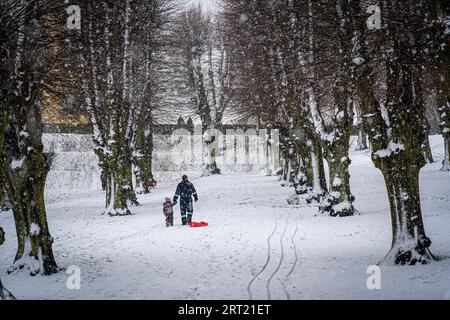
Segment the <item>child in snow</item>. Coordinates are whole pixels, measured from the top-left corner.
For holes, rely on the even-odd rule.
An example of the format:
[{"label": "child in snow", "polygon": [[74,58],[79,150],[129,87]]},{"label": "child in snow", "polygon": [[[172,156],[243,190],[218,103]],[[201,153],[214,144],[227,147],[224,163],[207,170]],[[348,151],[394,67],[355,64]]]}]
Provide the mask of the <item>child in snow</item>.
[{"label": "child in snow", "polygon": [[170,198],[168,197],[166,197],[163,206],[163,211],[165,218],[166,216],[165,222],[166,220],[166,227],[173,226],[173,218],[174,220],[173,211],[173,205]]}]

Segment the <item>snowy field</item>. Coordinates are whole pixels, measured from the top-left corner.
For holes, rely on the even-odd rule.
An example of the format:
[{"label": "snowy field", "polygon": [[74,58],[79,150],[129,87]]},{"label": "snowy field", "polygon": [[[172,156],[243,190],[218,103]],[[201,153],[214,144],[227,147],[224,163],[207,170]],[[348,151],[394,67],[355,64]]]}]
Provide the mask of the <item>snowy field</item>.
[{"label": "snowy field", "polygon": [[390,248],[391,230],[387,197],[382,175],[373,165],[367,152],[352,152],[351,185],[360,215],[347,218],[316,216],[317,208],[309,205],[289,206],[286,201],[293,189],[281,187],[276,177],[242,173],[193,179],[200,200],[195,207],[195,220],[208,220],[210,227],[194,229],[180,226],[179,211],[176,207],[176,227],[166,229],[162,212],[162,203],[165,196],[173,196],[177,183],[162,184],[151,194],[139,197],[141,206],[134,208],[133,216],[112,218],[101,215],[105,196],[101,190],[86,190],[52,193],[50,188],[47,197],[48,218],[51,233],[55,239],[54,251],[59,267],[79,266],[81,270],[81,290],[68,290],[66,284],[67,276],[64,271],[49,277],[40,276],[32,277],[23,272],[7,275],[5,271],[14,258],[16,242],[12,212],[0,214],[0,223],[5,229],[7,240],[0,250],[0,276],[5,286],[19,299],[283,299],[405,299],[416,298],[450,299],[450,180],[450,173],[439,172],[443,149],[441,137],[432,137],[432,146],[437,162],[424,168],[421,175],[422,204],[426,230],[433,243],[430,250],[443,260],[427,265],[404,267],[381,267],[381,290],[367,290],[367,267],[380,261]]}]

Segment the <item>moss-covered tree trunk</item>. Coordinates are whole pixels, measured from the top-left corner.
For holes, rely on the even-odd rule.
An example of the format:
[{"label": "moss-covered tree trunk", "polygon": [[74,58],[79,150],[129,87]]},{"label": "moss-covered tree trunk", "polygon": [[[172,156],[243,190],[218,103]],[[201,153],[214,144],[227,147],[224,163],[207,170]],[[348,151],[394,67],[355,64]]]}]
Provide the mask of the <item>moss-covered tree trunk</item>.
[{"label": "moss-covered tree trunk", "polygon": [[444,171],[450,171],[450,134],[446,134],[442,137],[444,137],[444,154],[443,165],[441,170]]},{"label": "moss-covered tree trunk", "polygon": [[435,69],[436,73],[435,79],[436,79],[435,85],[437,89],[437,107],[439,115],[439,122],[442,135],[444,139],[444,158],[442,162],[442,171],[450,171],[450,73],[450,38],[448,34],[448,21],[450,13],[450,9],[446,1],[429,1],[425,4],[428,6],[427,11],[430,16],[428,27],[429,37],[431,38],[432,50],[428,51],[430,55],[432,65]]},{"label": "moss-covered tree trunk", "polygon": [[368,149],[367,135],[366,131],[364,127],[364,123],[362,118],[362,114],[359,105],[355,105],[355,112],[357,120],[357,132],[358,130],[357,143],[355,149],[355,151],[360,151]]},{"label": "moss-covered tree trunk", "polygon": [[350,185],[349,165],[351,161],[348,156],[348,151],[349,137],[341,139],[339,143],[335,143],[328,152],[327,160],[329,168],[329,179],[330,183],[329,188],[329,192],[320,205],[320,212],[332,216],[337,216],[341,217],[354,215],[355,211],[353,205],[354,197],[351,192]]},{"label": "moss-covered tree trunk", "polygon": [[217,174],[221,174],[221,170],[218,168],[217,161],[217,148],[218,140],[217,142],[218,137],[215,135],[206,133],[204,136],[204,142],[205,152],[206,164],[202,174],[204,176]]},{"label": "moss-covered tree trunk", "polygon": [[[394,71],[388,78],[387,84],[388,90],[387,102],[386,106],[389,117],[396,120],[392,122],[392,127],[382,133],[380,139],[372,138],[374,151],[372,157],[376,167],[380,169],[384,177],[389,198],[393,233],[392,247],[382,263],[408,264],[425,263],[435,259],[429,250],[432,241],[426,236],[422,218],[419,184],[419,172],[426,162],[423,152],[423,145],[427,140],[425,108],[421,101],[414,98],[413,92],[418,91],[414,69],[407,63],[396,67],[391,66],[392,70],[397,70],[398,74]],[[402,84],[400,88],[396,85],[399,78],[400,73]]]},{"label": "moss-covered tree trunk", "polygon": [[[408,29],[415,27],[414,21],[415,17],[410,15],[414,8],[401,8],[407,4],[400,1],[394,1],[387,3],[398,17],[399,24],[393,25],[391,21],[386,21],[384,38],[385,61],[387,70],[386,87],[386,105],[382,107],[375,98],[370,57],[365,50],[365,22],[354,18],[360,10],[359,1],[351,1],[349,16],[354,26],[353,61],[352,71],[355,82],[356,93],[360,99],[365,124],[369,131],[369,138],[372,145],[372,159],[375,165],[383,174],[389,198],[393,237],[391,249],[382,263],[387,264],[406,264],[425,263],[434,259],[429,250],[431,243],[424,230],[420,201],[419,178],[420,169],[426,164],[421,147],[426,140],[425,123],[425,109],[421,99],[422,95],[420,91],[421,71],[417,61],[420,57],[415,46],[419,40],[415,39],[422,34]],[[402,31],[401,36],[392,32],[394,28]]]},{"label": "moss-covered tree trunk", "polygon": [[129,207],[139,205],[133,188],[132,165],[132,152],[122,132],[117,131],[116,136],[116,140],[109,144],[109,149],[112,150],[110,154],[106,156],[106,162],[109,174],[107,179],[106,196],[106,208],[104,214],[111,216],[123,216],[132,214]]},{"label": "moss-covered tree trunk", "polygon": [[136,180],[136,193],[141,194],[148,194],[153,187],[152,183],[153,179],[152,165],[153,153],[153,131],[149,125],[145,126],[141,126],[141,128],[138,128],[137,135],[137,146],[136,150],[133,155],[134,168],[134,172]]},{"label": "moss-covered tree trunk", "polygon": [[281,180],[281,185],[285,187],[292,187],[295,181],[296,172],[297,170],[297,166],[294,152],[294,148],[290,145],[289,147],[281,149],[282,159],[283,166],[280,178]]},{"label": "moss-covered tree trunk", "polygon": [[313,187],[313,181],[312,170],[308,170],[308,168],[311,168],[311,163],[310,165],[311,160],[306,143],[302,142],[298,142],[296,147],[297,153],[296,155],[297,159],[297,168],[295,177],[294,184],[295,191],[297,195],[303,195],[311,192]]},{"label": "moss-covered tree trunk", "polygon": [[[393,239],[391,249],[383,261],[386,263],[406,264],[425,263],[434,258],[428,249],[431,244],[430,239],[426,236],[422,218],[420,201],[419,182],[420,165],[412,166],[408,164],[408,170],[398,170],[394,165],[403,166],[407,163],[409,164],[407,151],[401,151],[390,161],[377,161],[378,165],[381,169],[385,180],[389,198],[393,231]],[[405,146],[406,150],[410,147]]]},{"label": "moss-covered tree trunk", "polygon": [[444,154],[441,171],[450,171],[450,87],[450,82],[448,78],[448,67],[446,74],[443,70],[441,73],[441,77],[442,81],[438,101],[440,120],[440,125],[441,131],[444,141]]},{"label": "moss-covered tree trunk", "polygon": [[196,76],[198,80],[197,95],[197,110],[202,123],[203,143],[204,150],[205,166],[203,170],[202,176],[205,176],[217,174],[221,174],[221,170],[218,168],[216,156],[218,140],[214,131],[221,128],[214,128],[218,120],[213,121],[211,113],[211,109],[208,100],[200,59],[200,57],[197,65]]},{"label": "moss-covered tree trunk", "polygon": [[42,274],[47,275],[58,272],[52,249],[53,239],[50,234],[47,222],[44,194],[45,184],[49,168],[49,161],[43,151],[40,107],[29,101],[36,101],[33,99],[27,100],[17,97],[12,100],[10,113],[6,122],[3,118],[1,130],[6,133],[2,145],[3,154],[1,158],[1,166],[2,174],[6,182],[7,193],[10,200],[15,222],[18,242],[17,251],[13,265],[8,269],[8,273],[23,268],[28,269],[31,275]]},{"label": "moss-covered tree trunk", "polygon": [[289,187],[293,186],[295,178],[296,165],[295,161],[294,138],[290,129],[283,125],[278,125],[280,136],[280,150],[282,165],[282,170],[280,178],[281,180],[281,185]]},{"label": "moss-covered tree trunk", "polygon": [[332,116],[333,120],[333,130],[329,140],[324,141],[325,147],[325,152],[329,168],[329,192],[320,204],[319,211],[322,213],[341,217],[354,215],[355,211],[353,205],[354,197],[351,192],[350,187],[350,181],[349,166],[351,162],[348,152],[352,127],[351,106],[347,91],[342,82],[337,82],[334,92],[334,99],[336,107]]},{"label": "moss-covered tree trunk", "polygon": [[311,159],[305,142],[301,141],[297,141],[295,144],[293,161],[293,165],[294,169],[292,172],[292,177],[294,192],[287,200],[289,204],[300,204],[300,195],[306,195],[311,193],[313,188],[313,181],[312,170],[308,170],[310,167],[310,163]]},{"label": "moss-covered tree trunk", "polygon": [[423,155],[425,159],[428,164],[433,163],[434,161],[431,149],[430,142],[429,138],[430,126],[426,118],[425,121],[423,125],[424,130],[426,133],[426,138],[424,142],[423,142],[421,146]]},{"label": "moss-covered tree trunk", "polygon": [[308,196],[307,200],[308,204],[316,200],[319,204],[325,196],[326,196],[328,192],[325,174],[322,145],[319,137],[315,133],[311,133],[307,141],[307,145],[310,158],[309,174],[312,178],[313,184],[312,193]]},{"label": "moss-covered tree trunk", "polygon": [[[1,170],[0,173],[0,212],[2,211],[6,211],[10,209],[10,203],[8,198],[6,192],[5,182],[1,175]],[[0,139],[1,141],[1,137]]]}]

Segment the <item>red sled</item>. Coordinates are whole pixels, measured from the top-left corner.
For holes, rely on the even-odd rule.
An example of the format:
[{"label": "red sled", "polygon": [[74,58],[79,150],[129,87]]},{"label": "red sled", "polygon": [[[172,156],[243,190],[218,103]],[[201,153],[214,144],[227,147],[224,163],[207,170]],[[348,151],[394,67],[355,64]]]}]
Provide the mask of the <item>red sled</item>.
[{"label": "red sled", "polygon": [[190,222],[189,225],[191,227],[204,227],[208,226],[208,223],[203,221],[199,222]]}]

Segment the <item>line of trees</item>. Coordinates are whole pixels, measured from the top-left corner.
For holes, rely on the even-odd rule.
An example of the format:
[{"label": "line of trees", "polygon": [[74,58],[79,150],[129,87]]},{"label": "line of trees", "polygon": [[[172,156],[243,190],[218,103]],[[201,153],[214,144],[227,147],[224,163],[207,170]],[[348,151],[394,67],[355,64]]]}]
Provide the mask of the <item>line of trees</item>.
[{"label": "line of trees", "polygon": [[[283,167],[278,171],[284,184],[295,188],[289,203],[297,203],[303,199],[318,202],[320,213],[342,217],[355,215],[354,200],[350,187],[349,160],[349,144],[355,116],[359,121],[359,149],[366,148],[366,132],[370,140],[373,163],[384,175],[391,210],[393,237],[392,248],[384,261],[402,264],[424,263],[434,259],[429,250],[431,242],[424,230],[421,211],[419,185],[420,170],[430,158],[425,101],[431,100],[440,117],[440,125],[445,143],[445,154],[442,170],[449,170],[450,116],[449,87],[449,9],[444,0],[377,0],[337,0],[333,3],[323,0],[223,1],[222,11],[214,16],[195,6],[182,12],[182,4],[174,0],[72,1],[81,13],[80,28],[67,28],[67,3],[63,0],[3,0],[0,5],[0,202],[5,190],[10,202],[16,226],[18,249],[9,273],[25,267],[31,274],[52,274],[59,270],[52,252],[53,239],[49,231],[45,209],[44,188],[53,155],[43,152],[41,112],[51,101],[74,101],[90,119],[106,196],[104,214],[115,216],[130,215],[131,207],[138,204],[136,193],[149,193],[152,183],[153,122],[157,119],[170,115],[174,104],[188,106],[201,120],[207,157],[203,174],[220,174],[215,158],[216,137],[205,134],[212,129],[222,129],[225,112],[262,127],[279,129]],[[370,18],[366,8],[375,3],[381,15]],[[329,178],[325,176],[324,162],[329,166]],[[430,90],[436,93],[433,99],[426,95]]]},{"label": "line of trees", "polygon": [[[349,180],[349,142],[355,116],[361,120],[359,149],[363,148],[365,132],[369,135],[373,163],[384,175],[391,211],[393,238],[392,247],[384,261],[405,264],[425,263],[434,259],[429,250],[431,242],[425,233],[420,205],[419,176],[420,170],[430,158],[425,100],[429,100],[426,89],[432,87],[437,93],[433,106],[439,110],[446,151],[442,170],[448,170],[448,114],[449,110],[448,53],[448,5],[443,1],[372,1],[356,0],[319,1],[305,0],[301,1],[283,0],[266,2],[225,0],[223,15],[225,21],[234,78],[234,104],[240,113],[267,127],[272,126],[280,129],[284,163],[281,173],[284,184],[294,186],[296,195],[288,200],[292,203],[298,202],[303,193],[308,201],[318,201],[320,212],[334,216],[349,216],[355,214]],[[328,163],[329,171],[328,185],[325,177],[324,160]]]},{"label": "line of trees", "polygon": [[[105,213],[112,216],[130,214],[129,207],[137,203],[136,192],[147,193],[152,185],[151,159],[152,155],[152,124],[163,93],[158,66],[162,60],[165,28],[176,7],[174,0],[151,0],[104,1],[82,0],[73,2],[70,11],[65,0],[5,0],[0,3],[0,198],[3,207],[3,191],[7,194],[14,217],[18,244],[14,261],[8,272],[25,269],[32,275],[49,275],[59,271],[52,249],[53,240],[48,227],[44,195],[45,183],[53,155],[44,151],[42,140],[42,111],[53,103],[63,104],[70,99],[73,106],[80,106],[82,112],[90,116],[95,144],[106,192]],[[10,296],[0,283],[2,299]],[[82,17],[68,17],[78,10]],[[134,174],[136,188],[132,187]],[[2,242],[5,233],[1,230]]]},{"label": "line of trees", "polygon": [[[135,192],[148,193],[153,179],[151,168],[152,148],[152,115],[157,107],[156,99],[159,83],[155,81],[157,61],[156,57],[162,46],[161,36],[174,8],[174,0],[128,0],[123,2],[91,1],[78,3],[83,13],[83,21],[74,50],[79,57],[80,81],[82,89],[82,105],[90,117],[93,130],[93,135],[102,175],[103,184],[106,191],[105,214],[112,216],[131,215],[130,207],[138,204]],[[133,172],[136,178],[135,187],[133,181]]]}]

